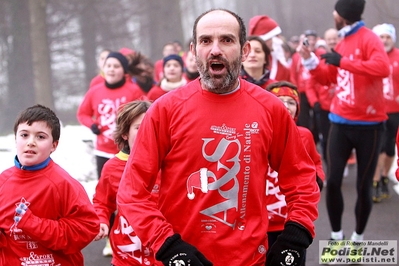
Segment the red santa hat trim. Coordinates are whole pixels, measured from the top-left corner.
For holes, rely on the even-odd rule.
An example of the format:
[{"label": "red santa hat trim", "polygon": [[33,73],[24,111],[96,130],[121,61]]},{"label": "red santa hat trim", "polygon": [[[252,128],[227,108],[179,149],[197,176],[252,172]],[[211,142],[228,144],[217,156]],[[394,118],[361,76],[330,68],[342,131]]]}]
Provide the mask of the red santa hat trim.
[{"label": "red santa hat trim", "polygon": [[249,35],[254,35],[258,36],[264,40],[265,41],[270,39],[282,33],[282,31],[276,21],[267,16],[263,15],[259,15],[250,19],[249,24]]},{"label": "red santa hat trim", "polygon": [[188,177],[187,182],[187,189],[188,193],[187,196],[190,200],[194,199],[195,195],[194,190],[194,188],[202,189],[200,190],[204,193],[208,193],[208,183],[207,168],[202,168],[198,171],[193,173]]}]

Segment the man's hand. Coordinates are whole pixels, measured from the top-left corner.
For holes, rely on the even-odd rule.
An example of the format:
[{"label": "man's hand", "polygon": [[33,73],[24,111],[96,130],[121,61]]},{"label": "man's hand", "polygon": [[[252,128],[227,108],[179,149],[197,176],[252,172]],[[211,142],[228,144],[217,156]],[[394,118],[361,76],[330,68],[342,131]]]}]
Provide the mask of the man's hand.
[{"label": "man's hand", "polygon": [[325,61],[327,64],[331,64],[336,66],[339,67],[342,56],[333,49],[332,48],[332,52],[323,54],[321,56],[322,59],[325,59]]},{"label": "man's hand", "polygon": [[270,250],[267,255],[266,262],[266,266],[272,266],[279,265],[288,266],[301,265],[304,258],[305,251],[312,241],[311,235],[307,229],[301,225],[295,222],[287,222],[283,231],[277,238],[276,242],[271,246]]},{"label": "man's hand", "polygon": [[165,265],[180,265],[203,266],[211,266],[213,265],[210,261],[206,259],[204,255],[200,252],[193,246],[186,242],[182,240],[180,234],[175,234],[167,239],[156,254],[156,259],[160,261]]},{"label": "man's hand", "polygon": [[299,44],[296,50],[301,57],[305,60],[309,59],[311,56],[311,51],[309,47],[303,44],[304,36],[302,36],[300,40]]}]

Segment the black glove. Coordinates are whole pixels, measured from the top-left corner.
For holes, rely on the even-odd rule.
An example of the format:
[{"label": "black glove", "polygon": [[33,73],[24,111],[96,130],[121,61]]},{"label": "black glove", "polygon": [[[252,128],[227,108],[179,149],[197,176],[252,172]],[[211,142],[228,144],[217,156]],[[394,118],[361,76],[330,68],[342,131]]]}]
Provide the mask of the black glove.
[{"label": "black glove", "polygon": [[327,64],[331,64],[339,67],[342,56],[333,49],[331,53],[326,53],[321,55],[321,58],[324,59]]},{"label": "black glove", "polygon": [[[205,258],[205,256],[201,253],[193,246],[182,240],[180,234],[174,234],[172,237],[168,237],[164,243],[156,254],[156,259],[160,261],[165,265],[169,266],[170,265],[180,265],[203,266],[212,266],[213,264]],[[179,264],[178,262],[184,262]]]},{"label": "black glove", "polygon": [[318,102],[314,103],[313,109],[315,111],[313,112],[320,113],[321,109],[320,103]]},{"label": "black glove", "polygon": [[277,238],[276,242],[271,246],[266,259],[266,266],[274,266],[278,265],[287,266],[297,266],[301,265],[304,258],[304,255],[307,248],[312,242],[312,238],[310,232],[306,228],[299,224],[295,222],[287,222],[283,231]]},{"label": "black glove", "polygon": [[92,131],[95,135],[99,135],[101,133],[99,128],[98,128],[97,124],[93,123],[95,124],[90,125],[92,126],[90,127]]},{"label": "black glove", "polygon": [[319,187],[320,193],[322,191],[324,184],[321,178],[316,174],[316,180],[317,184]]}]

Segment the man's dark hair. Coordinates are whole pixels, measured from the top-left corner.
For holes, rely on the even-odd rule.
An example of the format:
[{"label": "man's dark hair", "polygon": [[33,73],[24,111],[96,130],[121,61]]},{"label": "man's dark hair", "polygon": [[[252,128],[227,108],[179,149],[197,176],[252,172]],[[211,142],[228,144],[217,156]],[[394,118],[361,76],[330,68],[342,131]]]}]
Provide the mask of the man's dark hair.
[{"label": "man's dark hair", "polygon": [[27,123],[30,127],[34,122],[45,122],[50,129],[52,133],[53,141],[58,141],[60,137],[60,122],[58,118],[54,112],[49,108],[39,104],[37,104],[26,109],[20,113],[14,125],[14,134],[16,134],[19,124]]},{"label": "man's dark hair", "polygon": [[243,47],[246,41],[246,28],[243,19],[235,13],[229,10],[221,8],[216,8],[218,9],[211,9],[201,14],[195,21],[193,29],[193,34],[192,41],[195,48],[197,44],[197,25],[200,19],[207,14],[213,11],[218,11],[218,10],[227,12],[228,13],[235,17],[237,21],[239,24],[239,40],[241,48]]}]

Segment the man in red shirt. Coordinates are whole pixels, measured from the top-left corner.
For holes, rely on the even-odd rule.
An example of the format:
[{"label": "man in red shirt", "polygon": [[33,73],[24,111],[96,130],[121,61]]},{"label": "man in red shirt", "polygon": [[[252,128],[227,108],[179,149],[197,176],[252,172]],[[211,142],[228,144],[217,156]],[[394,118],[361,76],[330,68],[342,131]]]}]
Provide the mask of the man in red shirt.
[{"label": "man in red shirt", "polygon": [[[298,135],[297,127],[284,106],[278,98],[256,85],[239,78],[242,63],[247,57],[250,50],[244,22],[237,14],[225,9],[214,9],[204,13],[196,19],[193,29],[193,39],[190,50],[196,57],[200,78],[162,96],[152,104],[141,124],[120,184],[117,197],[118,211],[131,224],[144,246],[150,245],[159,261],[166,265],[264,265],[266,261],[268,217],[266,206],[266,179],[269,165],[279,173],[279,184],[281,192],[285,194],[288,212],[284,230],[269,251],[267,265],[279,265],[288,259],[294,265],[300,265],[305,251],[314,237],[314,221],[318,216],[317,207],[320,194],[316,181],[315,167]],[[159,171],[161,176],[158,204],[150,201],[151,192]]]},{"label": "man in red shirt", "polygon": [[332,229],[331,238],[335,240],[340,240],[344,237],[341,225],[344,203],[341,187],[344,169],[352,150],[355,148],[358,166],[356,190],[358,194],[355,210],[356,224],[351,240],[357,241],[362,240],[366,226],[372,207],[372,198],[371,194],[373,178],[378,159],[380,143],[384,127],[383,123],[387,118],[382,87],[382,79],[389,75],[389,61],[379,37],[366,27],[361,19],[365,4],[365,0],[337,0],[333,14],[336,26],[342,39],[331,52],[321,55],[326,64],[319,64],[319,58],[303,45],[298,49],[303,59],[303,64],[317,81],[324,85],[336,82],[337,86],[331,104],[329,117],[331,125],[327,147],[328,155],[328,170],[326,200],[329,218]]}]

